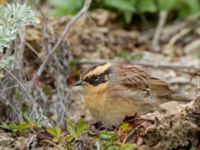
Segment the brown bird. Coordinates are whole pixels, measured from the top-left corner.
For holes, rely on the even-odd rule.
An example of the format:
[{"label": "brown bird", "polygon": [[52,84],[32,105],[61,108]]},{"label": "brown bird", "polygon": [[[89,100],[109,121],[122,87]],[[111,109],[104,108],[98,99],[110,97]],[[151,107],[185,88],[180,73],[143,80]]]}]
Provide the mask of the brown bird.
[{"label": "brown bird", "polygon": [[152,76],[143,66],[124,64],[120,64],[102,63],[93,66],[81,75],[80,80],[74,85],[82,85],[84,92],[84,97],[87,110],[88,109],[95,120],[102,123],[103,125],[108,127],[114,125],[118,125],[123,121],[125,117],[134,116],[136,113],[140,115],[157,110],[162,110],[158,105],[169,100],[184,101],[186,102],[191,100],[172,90],[167,83],[157,78]]}]

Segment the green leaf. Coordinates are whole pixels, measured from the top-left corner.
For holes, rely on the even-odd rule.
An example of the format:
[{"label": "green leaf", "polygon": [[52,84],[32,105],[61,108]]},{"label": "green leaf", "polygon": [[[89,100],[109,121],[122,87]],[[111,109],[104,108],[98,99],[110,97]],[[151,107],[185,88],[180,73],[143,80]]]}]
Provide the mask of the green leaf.
[{"label": "green leaf", "polygon": [[24,122],[23,124],[23,122],[18,125],[14,125],[12,126],[15,130],[15,128],[19,131],[23,130],[30,129],[34,128],[34,125],[27,123]]},{"label": "green leaf", "polygon": [[53,128],[47,128],[47,132],[48,132],[52,135],[57,139],[59,139],[62,135],[62,130],[61,129],[58,125]]},{"label": "green leaf", "polygon": [[76,13],[82,6],[84,1],[82,0],[55,0],[57,1],[53,0],[49,0],[50,2],[50,4],[55,5],[53,6],[58,8],[56,9],[60,9],[67,10],[65,11],[71,14],[72,13]]},{"label": "green leaf", "polygon": [[65,119],[65,120],[67,123],[67,129],[70,133],[71,134],[76,134],[76,126],[74,122],[73,122],[69,119]]},{"label": "green leaf", "polygon": [[69,142],[71,142],[74,138],[75,140],[75,136],[73,135],[67,135],[66,137],[66,141]]},{"label": "green leaf", "polygon": [[57,136],[58,137],[62,136],[62,132],[61,128],[57,125],[56,127],[55,125],[55,129]]},{"label": "green leaf", "polygon": [[12,132],[12,130],[9,126],[8,124],[4,123],[3,122],[0,126],[0,127],[4,129],[11,130]]},{"label": "green leaf", "polygon": [[138,8],[139,8],[140,12],[156,12],[157,10],[156,4],[155,4],[154,0],[139,0],[137,4]]},{"label": "green leaf", "polygon": [[99,137],[100,135],[100,139],[105,140],[111,141],[115,141],[117,138],[117,133],[113,131],[101,131]]},{"label": "green leaf", "polygon": [[179,12],[179,16],[183,18],[196,13],[199,12],[200,8],[200,4],[199,4],[198,0],[188,0],[182,1],[180,0],[178,1],[182,2],[182,6]]},{"label": "green leaf", "polygon": [[130,144],[126,143],[128,144],[123,144],[120,148],[119,150],[136,150],[137,149],[137,145],[133,144]]},{"label": "green leaf", "polygon": [[127,24],[131,23],[133,17],[133,13],[131,12],[124,12],[124,17],[125,21]]},{"label": "green leaf", "polygon": [[119,147],[117,146],[112,145],[106,148],[108,149],[105,150],[119,150]]},{"label": "green leaf", "polygon": [[122,11],[126,11],[133,12],[135,11],[135,7],[134,5],[136,0],[104,0],[103,3],[107,6],[112,7],[110,8],[115,8]]},{"label": "green leaf", "polygon": [[38,21],[35,17],[34,12],[31,10],[32,9],[24,4],[22,5],[18,3],[14,3],[10,4],[7,3],[6,5],[0,5],[0,52],[4,51],[3,50],[3,47],[9,47],[9,43],[16,38],[16,36],[24,26],[37,23]]},{"label": "green leaf", "polygon": [[24,112],[23,114],[23,118],[25,122],[30,123],[35,123],[34,119],[32,118],[31,117],[27,112]]},{"label": "green leaf", "polygon": [[130,129],[130,125],[128,123],[124,123],[120,125],[119,129],[120,129],[124,131],[129,131]]},{"label": "green leaf", "polygon": [[77,123],[76,127],[77,125],[77,129],[76,133],[79,135],[80,135],[85,132],[89,130],[90,125],[85,121],[84,120],[81,120]]},{"label": "green leaf", "polygon": [[6,124],[2,124],[1,126],[2,128],[10,130],[14,132],[19,131],[23,131],[28,129],[32,129],[36,127],[36,125],[35,124],[31,124],[24,122],[22,122],[18,124],[8,124],[10,125]]},{"label": "green leaf", "polygon": [[193,14],[199,12],[200,8],[200,4],[198,0],[186,0],[186,2],[190,8],[190,13]]},{"label": "green leaf", "polygon": [[79,10],[80,10],[82,6],[84,1],[82,0],[49,0],[49,2],[53,7],[54,5],[55,10],[54,8],[53,14],[56,16],[60,16],[58,17],[63,16],[69,14],[74,14]]},{"label": "green leaf", "polygon": [[176,4],[177,4],[177,0],[161,0],[157,1],[159,2],[159,9],[162,10],[173,10],[171,9],[175,8]]},{"label": "green leaf", "polygon": [[105,6],[109,8],[113,8],[117,10],[121,13],[122,13],[124,18],[122,19],[124,19],[126,23],[130,23],[132,19],[133,15],[133,13],[136,11],[135,6],[136,0],[104,0],[103,2]]}]

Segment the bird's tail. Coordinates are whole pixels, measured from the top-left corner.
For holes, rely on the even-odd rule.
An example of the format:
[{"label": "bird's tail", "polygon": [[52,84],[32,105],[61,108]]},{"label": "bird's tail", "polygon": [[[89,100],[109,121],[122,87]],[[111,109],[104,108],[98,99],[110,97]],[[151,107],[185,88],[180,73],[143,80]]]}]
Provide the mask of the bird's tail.
[{"label": "bird's tail", "polygon": [[177,101],[184,102],[188,102],[192,101],[192,98],[187,96],[187,95],[180,93],[173,93],[169,95],[168,94],[167,99],[168,99],[172,101]]}]

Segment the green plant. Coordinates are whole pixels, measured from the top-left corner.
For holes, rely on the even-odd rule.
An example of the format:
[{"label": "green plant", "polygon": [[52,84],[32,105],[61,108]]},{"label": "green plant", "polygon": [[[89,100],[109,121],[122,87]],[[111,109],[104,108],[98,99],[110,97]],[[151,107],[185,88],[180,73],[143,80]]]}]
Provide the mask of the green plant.
[{"label": "green plant", "polygon": [[62,137],[65,135],[64,132],[63,133],[61,129],[57,124],[55,127],[51,128],[47,128],[47,132],[49,132],[52,136],[53,134],[53,141],[55,142],[62,141]]},{"label": "green plant", "polygon": [[75,14],[81,7],[84,1],[85,0],[49,0],[49,3],[57,9],[54,9],[53,11],[53,15],[59,17],[59,16],[63,16],[69,14]]},{"label": "green plant", "polygon": [[33,24],[37,22],[36,17],[35,19],[34,12],[31,10],[32,9],[24,4],[23,5],[16,3],[17,4],[12,3],[14,4],[8,4],[4,6],[0,6],[0,52],[4,51],[3,50],[3,47],[8,47],[8,43],[16,38],[17,33],[19,33],[20,29],[26,25]]},{"label": "green plant", "polygon": [[40,127],[42,126],[37,122],[29,115],[28,110],[28,106],[25,104],[23,104],[21,108],[23,120],[20,123],[16,124],[8,124],[4,123],[0,125],[1,128],[9,130],[14,132],[19,131],[23,132],[24,131],[31,129],[41,128]]},{"label": "green plant", "polygon": [[29,118],[30,120],[26,120],[21,122],[17,124],[8,124],[4,123],[0,125],[1,128],[9,130],[13,132],[19,131],[22,132],[30,129],[34,129],[39,128],[38,124],[34,121],[32,120],[34,119],[30,119],[31,118],[27,116],[27,115],[23,116],[27,119]]},{"label": "green plant", "polygon": [[83,120],[81,120],[76,124],[70,120],[68,119],[66,119],[67,125],[67,129],[69,133],[66,137],[66,141],[69,142],[71,142],[73,140],[79,140],[82,135],[88,131],[90,126],[89,125],[88,123]]},{"label": "green plant", "polygon": [[137,150],[137,145],[135,144],[131,144],[125,143],[127,144],[123,144],[119,149],[120,150]]},{"label": "green plant", "polygon": [[[137,145],[133,144],[126,143],[122,144],[118,144],[117,139],[118,141],[118,135],[116,131],[110,131],[102,130],[104,131],[100,131],[99,135],[99,139],[101,144],[101,149],[104,150],[104,149],[109,150],[135,150],[137,149]],[[122,124],[124,125],[120,126],[120,128],[124,128],[125,131],[128,127],[127,124]]]},{"label": "green plant", "polygon": [[37,127],[36,124],[31,124],[26,122],[22,122],[18,124],[8,124],[4,123],[0,125],[1,128],[9,130],[13,132],[20,131],[22,132],[29,129],[33,129]]},{"label": "green plant", "polygon": [[100,131],[100,132],[99,136],[100,140],[107,141],[111,141],[112,142],[116,140],[117,138],[117,133],[113,131]]},{"label": "green plant", "polygon": [[[151,13],[158,14],[159,11],[165,10],[170,12],[171,11],[177,11],[180,18],[196,13],[200,10],[200,4],[198,0],[103,0],[96,4],[95,6],[94,4],[95,8],[98,7],[116,11],[118,14],[122,15],[124,20],[127,23],[131,23],[132,19],[135,14],[140,14]],[[69,14],[73,14],[77,12],[81,7],[83,3],[83,0],[75,0],[77,1],[71,0],[56,0],[58,1],[49,0],[54,7],[55,7],[54,12],[57,16],[63,16]],[[96,1],[92,2],[95,3],[95,2]]]},{"label": "green plant", "polygon": [[[0,4],[0,51],[2,54],[4,46],[5,47],[9,47],[9,43],[16,38],[16,35],[20,33],[20,31],[23,27],[27,25],[36,23],[37,21],[37,20],[34,15],[34,12],[31,10],[32,9],[24,4],[23,5],[16,3],[12,3],[14,4],[8,4],[4,6],[1,6]],[[12,68],[14,63],[15,57],[13,56],[5,56],[7,57],[2,57],[0,61],[0,68]]]},{"label": "green plant", "polygon": [[189,15],[194,14],[198,12],[199,12],[200,8],[200,4],[198,0],[178,0],[179,4],[180,2],[181,8],[179,11],[179,16],[183,18],[188,16]]},{"label": "green plant", "polygon": [[136,0],[103,0],[103,4],[106,8],[110,9],[114,8],[115,9],[119,12],[122,13],[126,22],[129,23],[132,19],[133,14],[136,12]]}]

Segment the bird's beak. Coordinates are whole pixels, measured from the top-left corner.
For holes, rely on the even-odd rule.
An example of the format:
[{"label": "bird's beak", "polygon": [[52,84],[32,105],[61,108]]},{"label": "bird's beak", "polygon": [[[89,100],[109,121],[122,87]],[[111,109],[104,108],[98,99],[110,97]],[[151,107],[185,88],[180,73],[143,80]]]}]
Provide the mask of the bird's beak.
[{"label": "bird's beak", "polygon": [[84,83],[82,82],[84,81],[81,80],[77,81],[77,82],[72,85],[74,86],[80,86]]}]

